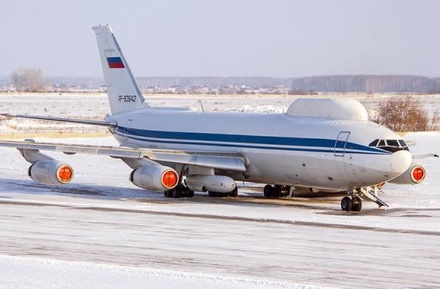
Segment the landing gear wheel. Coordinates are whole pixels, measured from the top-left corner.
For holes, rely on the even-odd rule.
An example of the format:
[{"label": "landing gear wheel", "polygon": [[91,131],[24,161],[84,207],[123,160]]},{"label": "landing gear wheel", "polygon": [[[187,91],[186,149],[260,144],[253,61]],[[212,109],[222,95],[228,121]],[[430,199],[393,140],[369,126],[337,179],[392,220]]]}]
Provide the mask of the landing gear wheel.
[{"label": "landing gear wheel", "polygon": [[362,207],[362,199],[359,197],[356,196],[352,198],[352,211],[361,211]]},{"label": "landing gear wheel", "polygon": [[289,195],[290,190],[290,186],[280,185],[266,185],[264,188],[264,196],[267,198],[276,198],[285,197]]},{"label": "landing gear wheel", "polygon": [[185,191],[186,193],[186,197],[189,198],[193,198],[194,196],[194,191],[193,191],[188,188],[187,187]]},{"label": "landing gear wheel", "polygon": [[209,198],[210,197],[222,197],[222,194],[221,193],[212,191],[208,191]]},{"label": "landing gear wheel", "polygon": [[234,198],[238,197],[238,189],[237,187],[227,195],[230,195],[228,196]]},{"label": "landing gear wheel", "polygon": [[351,197],[347,196],[345,197],[341,200],[341,209],[344,211],[351,211],[352,209],[353,204],[352,199]]},{"label": "landing gear wheel", "polygon": [[164,196],[170,198],[178,198],[179,193],[177,189],[178,188],[174,188],[169,190],[168,190],[164,192]]},{"label": "landing gear wheel", "polygon": [[275,194],[275,187],[271,185],[266,185],[264,188],[263,193],[264,191],[264,196],[267,198],[274,198]]},{"label": "landing gear wheel", "polygon": [[164,196],[168,198],[179,198],[190,197],[188,198],[194,197],[194,192],[188,188],[188,187],[181,184],[170,190],[168,190],[164,192]]}]

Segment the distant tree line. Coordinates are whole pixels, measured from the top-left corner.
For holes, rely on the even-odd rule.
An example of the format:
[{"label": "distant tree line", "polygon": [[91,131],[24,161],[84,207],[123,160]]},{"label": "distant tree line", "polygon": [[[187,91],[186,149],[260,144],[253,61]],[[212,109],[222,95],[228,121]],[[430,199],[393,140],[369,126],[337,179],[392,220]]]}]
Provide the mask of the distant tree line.
[{"label": "distant tree line", "polygon": [[332,75],[328,76],[315,76],[296,78],[253,77],[138,77],[137,82],[144,88],[156,86],[166,88],[178,86],[183,87],[196,87],[205,86],[213,88],[217,87],[244,86],[251,88],[266,88],[283,87],[293,91],[318,92],[355,92],[378,93],[388,92],[397,93],[411,93],[436,94],[440,93],[440,78],[432,78],[420,76],[402,75]]},{"label": "distant tree line", "polygon": [[[316,76],[296,78],[252,77],[139,77],[135,79],[142,89],[147,91],[152,90],[156,93],[194,93],[209,94],[209,88],[212,93],[232,93],[237,94],[246,93],[250,90],[256,93],[282,93],[307,95],[319,92],[337,92],[341,93],[350,92],[383,93],[387,92],[396,93],[431,94],[440,94],[440,78],[432,78],[419,76],[397,75],[335,75],[333,76]],[[40,69],[23,67],[14,71],[11,76],[11,82],[17,91],[44,91],[47,87],[47,80]],[[80,86],[85,89],[92,87],[94,88],[102,86],[104,82],[101,78],[61,78],[51,78],[51,83],[59,83],[65,87]],[[170,92],[167,88],[180,88]]]},{"label": "distant tree line", "polygon": [[418,93],[429,94],[440,93],[440,78],[432,78],[420,76],[402,75],[335,75],[333,76],[315,76],[292,79],[291,86],[298,89],[302,89],[312,91],[335,92],[356,92],[379,93],[385,92],[404,93]]},{"label": "distant tree line", "polygon": [[47,82],[44,77],[41,69],[33,68],[22,67],[14,71],[11,75],[11,84],[15,87],[17,91],[22,92],[44,92],[47,86]]}]

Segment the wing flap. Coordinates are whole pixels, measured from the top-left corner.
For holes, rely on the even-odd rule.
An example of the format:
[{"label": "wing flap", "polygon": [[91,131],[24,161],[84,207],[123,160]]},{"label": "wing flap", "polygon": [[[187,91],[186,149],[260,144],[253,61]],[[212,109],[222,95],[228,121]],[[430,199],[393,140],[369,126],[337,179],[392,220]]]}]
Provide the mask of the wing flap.
[{"label": "wing flap", "polygon": [[63,144],[26,141],[18,141],[0,140],[0,146],[16,148],[22,150],[44,150],[60,152],[67,154],[74,154],[79,153],[86,154],[101,155],[124,159],[141,159],[145,158],[159,162],[166,162],[199,166],[223,170],[242,172],[246,172],[246,160],[242,155],[233,153],[222,153],[208,152],[186,151],[169,150],[143,149],[121,147],[85,145]]},{"label": "wing flap", "polygon": [[170,162],[183,164],[187,164],[204,167],[212,168],[222,170],[228,170],[240,172],[246,172],[245,160],[243,156],[235,154],[222,154],[206,153],[188,152],[164,151],[154,152],[153,150],[153,154],[149,158],[156,161],[163,162]]}]

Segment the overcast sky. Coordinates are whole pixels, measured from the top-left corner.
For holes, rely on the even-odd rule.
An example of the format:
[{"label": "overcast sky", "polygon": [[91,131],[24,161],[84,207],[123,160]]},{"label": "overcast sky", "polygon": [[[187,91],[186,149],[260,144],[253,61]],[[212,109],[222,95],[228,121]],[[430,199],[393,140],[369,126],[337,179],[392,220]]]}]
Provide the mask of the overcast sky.
[{"label": "overcast sky", "polygon": [[140,76],[251,76],[296,77],[318,75],[349,74],[401,74],[440,77],[440,1],[433,0],[207,0],[46,0],[3,0],[1,7],[0,28],[2,41],[0,75],[10,75],[12,71],[20,67],[40,68],[46,76],[102,76],[94,32],[90,28],[98,24],[110,24],[135,75]]}]

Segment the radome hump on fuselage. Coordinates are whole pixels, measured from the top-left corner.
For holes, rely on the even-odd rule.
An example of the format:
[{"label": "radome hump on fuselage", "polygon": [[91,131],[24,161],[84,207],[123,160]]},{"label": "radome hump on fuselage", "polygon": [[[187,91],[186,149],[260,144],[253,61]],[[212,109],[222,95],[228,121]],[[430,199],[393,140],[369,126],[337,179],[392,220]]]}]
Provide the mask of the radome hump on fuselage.
[{"label": "radome hump on fuselage", "polygon": [[368,121],[368,113],[364,106],[359,101],[351,99],[311,98],[301,98],[294,101],[289,107],[286,114],[293,117],[299,117],[322,118],[328,119],[351,120]]}]

